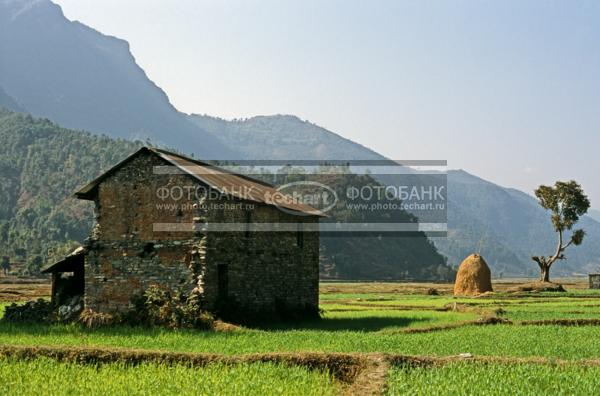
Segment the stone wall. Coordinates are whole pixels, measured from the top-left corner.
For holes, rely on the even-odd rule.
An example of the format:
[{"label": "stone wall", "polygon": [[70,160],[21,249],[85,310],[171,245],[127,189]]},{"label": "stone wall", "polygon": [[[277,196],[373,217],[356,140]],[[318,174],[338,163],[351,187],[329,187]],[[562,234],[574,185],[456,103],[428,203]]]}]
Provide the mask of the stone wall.
[{"label": "stone wall", "polygon": [[[318,263],[319,247],[318,232],[304,232],[300,242],[296,232],[255,232],[247,233],[236,233],[210,233],[208,237],[208,264],[206,270],[205,292],[207,305],[212,308],[216,303],[219,296],[218,285],[218,265],[227,265],[228,275],[228,296],[246,311],[267,311],[283,304],[291,309],[318,308],[318,286],[319,272]],[[271,207],[259,206],[252,213],[252,222],[280,222],[303,221],[307,223],[314,222],[315,218],[291,216]],[[226,214],[232,217],[241,214],[237,212],[230,212]]]},{"label": "stone wall", "polygon": [[[200,235],[192,230],[155,231],[154,224],[172,224],[191,225],[199,215],[197,195],[184,193],[200,183],[194,178],[185,174],[168,175],[154,174],[153,167],[168,165],[165,161],[150,153],[142,153],[105,179],[98,187],[96,194],[96,215],[97,225],[90,239],[85,264],[85,306],[101,312],[124,311],[130,308],[131,298],[153,284],[189,292],[198,284],[197,273],[190,265],[193,258],[192,254],[199,241]],[[207,252],[203,277],[203,292],[206,309],[215,309],[223,296],[223,280],[219,281],[219,267],[222,277],[225,268],[227,275],[227,298],[246,311],[273,311],[277,305],[291,309],[318,308],[318,233],[304,232],[300,238],[298,232],[240,232],[209,232],[207,238]],[[312,223],[317,221],[316,217],[298,216],[283,212],[274,207],[209,195],[206,217],[210,224],[258,222],[277,223],[301,222]],[[165,197],[164,192],[178,186],[183,188],[184,194]]]}]

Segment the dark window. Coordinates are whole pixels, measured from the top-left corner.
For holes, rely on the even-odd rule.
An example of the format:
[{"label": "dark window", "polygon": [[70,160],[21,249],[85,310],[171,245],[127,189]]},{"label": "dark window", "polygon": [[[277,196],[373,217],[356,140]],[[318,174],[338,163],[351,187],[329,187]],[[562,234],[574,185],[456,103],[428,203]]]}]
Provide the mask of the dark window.
[{"label": "dark window", "polygon": [[149,242],[144,245],[143,249],[146,254],[150,254],[154,252],[154,243],[150,242]]},{"label": "dark window", "polygon": [[304,246],[304,232],[302,231],[297,231],[296,234],[296,244],[299,248],[303,248]]},{"label": "dark window", "polygon": [[218,293],[219,299],[226,299],[228,296],[228,264],[219,264],[217,268],[218,272]]},{"label": "dark window", "polygon": [[149,243],[144,244],[142,250],[138,253],[138,257],[143,258],[154,257],[155,253],[154,243],[149,242]]}]

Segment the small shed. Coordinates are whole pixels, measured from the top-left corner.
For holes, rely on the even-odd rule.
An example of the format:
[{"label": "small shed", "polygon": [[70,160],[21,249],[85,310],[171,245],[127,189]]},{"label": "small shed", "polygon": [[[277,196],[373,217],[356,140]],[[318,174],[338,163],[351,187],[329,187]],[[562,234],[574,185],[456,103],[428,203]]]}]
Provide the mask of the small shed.
[{"label": "small shed", "polygon": [[600,289],[600,274],[589,274],[589,288],[592,289]]},{"label": "small shed", "polygon": [[52,303],[56,305],[61,305],[69,299],[76,296],[84,294],[85,285],[84,272],[85,248],[79,247],[63,259],[47,267],[40,272],[44,273],[48,273],[52,275],[52,288],[51,295]]}]

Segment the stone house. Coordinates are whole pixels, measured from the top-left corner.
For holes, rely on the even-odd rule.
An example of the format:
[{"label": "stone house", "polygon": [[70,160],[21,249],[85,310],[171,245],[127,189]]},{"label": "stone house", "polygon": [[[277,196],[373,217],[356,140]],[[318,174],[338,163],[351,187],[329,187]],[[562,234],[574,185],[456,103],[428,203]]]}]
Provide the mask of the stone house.
[{"label": "stone house", "polygon": [[266,313],[279,309],[294,310],[318,310],[319,242],[318,223],[322,213],[278,192],[273,186],[213,165],[160,149],[144,147],[75,193],[76,198],[94,201],[96,224],[84,246],[43,271],[52,274],[52,298],[59,306],[67,298],[83,294],[85,307],[100,312],[123,312],[131,308],[131,299],[152,285],[177,290],[200,293],[205,310],[214,310],[220,302],[226,301],[247,313],[259,312]]}]

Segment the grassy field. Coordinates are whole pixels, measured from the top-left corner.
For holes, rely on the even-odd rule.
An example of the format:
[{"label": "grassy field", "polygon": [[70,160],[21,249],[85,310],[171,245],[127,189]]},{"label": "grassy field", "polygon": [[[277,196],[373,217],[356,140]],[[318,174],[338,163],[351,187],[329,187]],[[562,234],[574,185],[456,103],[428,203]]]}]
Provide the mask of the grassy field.
[{"label": "grassy field", "polygon": [[499,395],[592,395],[598,392],[598,377],[600,373],[600,367],[565,366],[524,364],[476,364],[454,363],[439,367],[400,367],[392,369],[389,374],[387,394],[392,395]]},{"label": "grassy field", "polygon": [[[169,352],[212,353],[233,356],[258,353],[291,352],[300,354],[308,352],[361,354],[366,357],[405,355],[444,358],[465,354],[492,359],[491,364],[468,361],[433,367],[400,367],[393,363],[384,369],[387,373],[387,388],[390,394],[406,393],[419,394],[414,389],[430,389],[430,393],[451,394],[461,386],[460,381],[467,381],[469,369],[481,384],[492,384],[507,375],[506,385],[515,393],[530,394],[534,386],[546,393],[563,388],[565,394],[585,393],[598,370],[589,360],[597,362],[600,357],[600,292],[585,289],[583,283],[566,285],[568,293],[509,293],[505,291],[509,284],[497,285],[498,293],[478,298],[453,298],[447,285],[335,283],[322,285],[321,306],[324,311],[323,320],[280,324],[268,324],[255,328],[241,328],[231,331],[206,331],[151,329],[138,327],[117,327],[89,330],[76,325],[17,325],[0,321],[0,345],[35,345],[157,350]],[[299,381],[308,389],[329,376],[325,370]],[[524,363],[516,366],[492,361],[506,359],[542,359],[541,363]],[[271,390],[262,390],[268,394],[276,393],[288,385],[275,381]],[[425,290],[435,286],[441,295],[426,295]],[[215,367],[225,377],[236,371]],[[13,362],[5,362],[1,370],[12,370]],[[557,360],[571,362],[563,367],[552,365]],[[250,364],[249,372],[258,367],[268,376],[267,370]],[[144,370],[167,370],[159,367],[151,367]],[[133,371],[122,370],[125,376],[132,375]],[[473,394],[486,393],[477,388]],[[225,393],[237,393],[228,387]],[[432,388],[424,388],[425,381]],[[334,389],[323,384],[324,389]],[[379,387],[385,390],[385,382]]]},{"label": "grassy field", "polygon": [[268,363],[241,364],[230,366],[216,363],[200,368],[192,368],[181,365],[170,366],[153,364],[146,364],[131,366],[121,363],[98,365],[84,365],[73,363],[59,363],[47,358],[26,361],[7,359],[0,359],[0,393],[16,395],[63,394],[112,395],[147,395],[216,394],[261,395],[268,393],[284,393],[292,395],[333,395],[336,391],[336,385],[331,376],[326,373],[299,367],[290,367]]}]

